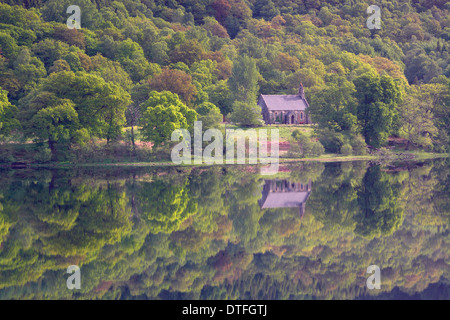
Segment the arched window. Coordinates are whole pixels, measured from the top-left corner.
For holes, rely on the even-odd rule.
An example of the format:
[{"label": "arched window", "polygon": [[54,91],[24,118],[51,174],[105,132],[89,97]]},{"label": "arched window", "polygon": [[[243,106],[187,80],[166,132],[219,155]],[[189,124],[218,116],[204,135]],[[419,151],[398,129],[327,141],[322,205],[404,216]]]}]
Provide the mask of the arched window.
[{"label": "arched window", "polygon": [[300,119],[303,120],[303,112],[300,112]]}]

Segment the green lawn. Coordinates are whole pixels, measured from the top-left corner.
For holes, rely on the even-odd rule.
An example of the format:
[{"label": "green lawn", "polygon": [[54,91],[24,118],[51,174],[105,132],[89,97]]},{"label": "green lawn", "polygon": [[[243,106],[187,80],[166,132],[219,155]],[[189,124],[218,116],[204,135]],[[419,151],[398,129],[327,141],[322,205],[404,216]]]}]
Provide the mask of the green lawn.
[{"label": "green lawn", "polygon": [[[294,130],[298,129],[299,130],[306,135],[310,137],[314,132],[314,126],[310,125],[266,125],[266,126],[255,128],[258,129],[278,129],[279,131],[280,142],[287,141],[289,140],[289,138]],[[240,127],[236,125],[231,124],[227,124],[226,127],[228,129],[241,129],[245,130],[250,128],[248,128]],[[225,126],[224,124],[221,124],[221,126]]]}]

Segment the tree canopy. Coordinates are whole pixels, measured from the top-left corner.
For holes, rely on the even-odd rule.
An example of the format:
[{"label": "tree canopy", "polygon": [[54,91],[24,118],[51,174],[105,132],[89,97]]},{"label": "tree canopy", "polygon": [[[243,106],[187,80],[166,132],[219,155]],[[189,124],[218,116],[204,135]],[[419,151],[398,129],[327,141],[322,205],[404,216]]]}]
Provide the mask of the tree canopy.
[{"label": "tree canopy", "polygon": [[[77,115],[80,128],[93,139],[105,139],[109,142],[126,138],[124,127],[131,123],[142,125],[144,113],[123,113],[127,109],[140,105],[152,90],[174,92],[188,108],[195,110],[201,105],[213,103],[224,117],[243,108],[251,112],[259,94],[296,94],[300,81],[304,86],[310,108],[310,116],[323,132],[330,130],[332,137],[343,135],[343,143],[324,143],[326,151],[339,150],[345,143],[353,147],[362,133],[367,144],[377,148],[386,145],[388,137],[406,137],[410,140],[424,134],[427,138],[411,143],[411,147],[443,152],[449,151],[448,124],[444,124],[448,108],[449,46],[448,7],[445,2],[414,1],[410,3],[395,0],[383,8],[382,28],[375,30],[360,27],[367,21],[366,3],[362,1],[334,1],[332,5],[325,1],[265,1],[222,0],[156,2],[136,0],[120,2],[82,0],[78,3],[83,13],[80,29],[67,29],[66,22],[69,16],[66,11],[70,1],[34,1],[8,0],[0,3],[0,87],[7,92],[7,97],[12,107],[3,116],[3,135],[33,139],[38,138],[27,130],[27,124],[41,108],[62,104],[56,98],[70,100]],[[436,132],[413,132],[409,114],[424,111],[412,107],[413,101],[408,94],[420,87],[431,90],[433,97],[417,99],[432,102],[433,108],[427,110],[426,117],[436,128]],[[220,117],[216,112],[213,123]]]}]

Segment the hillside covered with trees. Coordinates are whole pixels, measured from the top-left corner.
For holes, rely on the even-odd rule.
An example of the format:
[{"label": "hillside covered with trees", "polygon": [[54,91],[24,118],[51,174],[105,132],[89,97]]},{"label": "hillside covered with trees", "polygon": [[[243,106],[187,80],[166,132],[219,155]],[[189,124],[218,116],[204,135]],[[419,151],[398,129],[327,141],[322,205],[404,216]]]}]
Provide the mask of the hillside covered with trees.
[{"label": "hillside covered with trees", "polygon": [[[375,148],[386,146],[390,137],[404,139],[406,147],[436,152],[449,152],[450,48],[450,6],[446,0],[385,1],[381,2],[381,29],[370,30],[366,25],[369,2],[357,0],[185,0],[181,1],[145,0],[110,1],[106,0],[3,0],[0,4],[0,135],[1,143],[0,162],[18,161],[18,156],[6,149],[28,141],[35,161],[95,159],[91,156],[102,142],[110,152],[122,153],[119,146],[136,155],[145,145],[166,146],[172,131],[178,128],[191,129],[195,120],[203,120],[204,128],[219,127],[224,115],[240,126],[254,126],[260,124],[256,102],[258,94],[294,94],[302,81],[310,106],[311,117],[317,125],[313,137],[321,143],[327,153],[346,153],[364,149],[367,144]],[[81,29],[69,29],[66,25],[68,7],[74,4],[81,8]]]}]

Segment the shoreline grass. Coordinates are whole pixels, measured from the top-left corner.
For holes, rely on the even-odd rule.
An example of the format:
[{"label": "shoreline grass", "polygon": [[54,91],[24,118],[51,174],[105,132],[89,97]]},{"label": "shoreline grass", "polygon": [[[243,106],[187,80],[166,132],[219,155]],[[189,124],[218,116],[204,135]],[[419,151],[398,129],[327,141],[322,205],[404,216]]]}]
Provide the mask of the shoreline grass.
[{"label": "shoreline grass", "polygon": [[[391,154],[389,156],[367,155],[356,156],[356,155],[341,156],[337,154],[325,154],[319,157],[297,158],[279,158],[279,163],[312,162],[336,162],[359,161],[365,161],[376,160],[385,162],[406,161],[417,161],[450,157],[449,153],[408,152],[406,152]],[[195,164],[193,160],[190,164],[176,164],[170,161],[145,161],[135,162],[131,161],[117,162],[99,162],[85,163],[63,162],[35,163],[28,164],[27,168],[32,169],[46,168],[89,167],[107,166],[108,167],[166,167],[170,166],[177,167],[198,167],[222,165],[230,166],[235,165],[265,165],[270,163],[256,161],[258,163],[250,164],[248,157],[244,163],[239,163],[235,160],[233,164],[229,164],[224,160],[222,164],[209,164],[204,162],[200,164]],[[0,164],[0,168],[10,168],[10,164]]]}]

